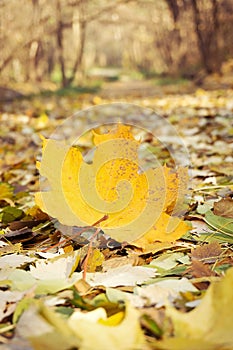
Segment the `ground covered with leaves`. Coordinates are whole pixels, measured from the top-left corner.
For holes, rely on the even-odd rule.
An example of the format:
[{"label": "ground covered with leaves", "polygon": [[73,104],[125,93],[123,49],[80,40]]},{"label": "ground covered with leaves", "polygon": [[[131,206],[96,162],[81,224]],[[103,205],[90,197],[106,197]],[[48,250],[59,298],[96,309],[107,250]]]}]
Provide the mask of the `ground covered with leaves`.
[{"label": "ground covered with leaves", "polygon": [[[38,96],[1,103],[0,130],[0,284],[0,339],[3,349],[111,349],[150,349],[229,350],[233,348],[233,336],[232,332],[233,314],[232,310],[233,258],[233,89],[199,90],[183,93],[163,91],[159,94],[145,94],[138,90],[128,91],[127,97],[118,91],[117,99],[105,89],[104,93]],[[152,167],[155,157],[162,164],[175,169],[176,163],[171,155],[179,155],[179,167],[189,166],[190,179],[185,198],[186,206],[182,207],[183,222],[189,229],[179,231],[172,241],[160,236],[133,242],[126,239],[120,242],[99,230],[95,238],[96,228],[90,226],[84,230],[77,225],[62,224],[42,210],[41,206],[35,203],[35,195],[41,188],[38,163],[41,159],[42,137],[50,138],[52,133],[58,141],[61,135],[67,139],[73,139],[77,132],[82,136],[74,148],[85,155],[93,146],[93,139],[83,132],[96,126],[111,123],[113,114],[121,120],[140,127],[134,129],[134,135],[141,143],[140,155],[146,168]],[[54,153],[49,160],[54,165],[59,157]],[[156,135],[162,135],[163,142],[159,144]],[[170,214],[171,207],[167,204],[165,214]],[[69,117],[78,111],[82,111],[76,118]],[[93,225],[99,219],[93,216]],[[157,119],[153,110],[162,118]]]}]

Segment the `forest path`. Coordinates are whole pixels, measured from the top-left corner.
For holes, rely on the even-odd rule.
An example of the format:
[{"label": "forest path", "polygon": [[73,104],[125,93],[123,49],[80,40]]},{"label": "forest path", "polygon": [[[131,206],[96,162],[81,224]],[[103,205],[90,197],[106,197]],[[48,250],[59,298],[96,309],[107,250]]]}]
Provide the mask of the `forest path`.
[{"label": "forest path", "polygon": [[128,80],[124,81],[118,80],[120,81],[109,82],[105,82],[102,87],[99,96],[106,98],[118,98],[126,96],[141,97],[161,96],[165,94],[180,93],[189,93],[194,92],[195,88],[192,83],[178,84],[160,85],[156,85],[155,81],[151,80]]}]

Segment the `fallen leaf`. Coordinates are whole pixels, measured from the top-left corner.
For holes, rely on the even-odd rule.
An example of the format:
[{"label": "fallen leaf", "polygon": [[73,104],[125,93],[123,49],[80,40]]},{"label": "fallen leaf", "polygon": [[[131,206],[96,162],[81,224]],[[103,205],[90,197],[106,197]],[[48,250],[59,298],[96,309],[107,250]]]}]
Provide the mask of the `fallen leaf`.
[{"label": "fallen leaf", "polygon": [[107,313],[105,309],[103,307],[99,307],[95,309],[86,313],[85,313],[80,310],[78,310],[74,311],[69,319],[69,323],[73,326],[72,323],[75,322],[75,323],[84,320],[89,321],[94,323],[98,322],[99,324],[103,324],[109,326],[116,326],[123,320],[124,316],[123,310],[109,317],[107,317]]},{"label": "fallen leaf", "polygon": [[17,333],[21,338],[28,340],[32,348],[36,350],[46,349],[55,350],[64,350],[74,348],[79,348],[80,344],[79,338],[75,335],[67,324],[67,321],[63,319],[58,314],[47,307],[40,302],[35,300],[34,302],[21,316],[16,327]]},{"label": "fallen leaf", "polygon": [[16,254],[16,253],[14,254],[9,254],[2,257],[0,257],[0,267],[1,269],[12,268],[21,267],[19,266],[25,265],[32,262],[36,260],[35,258],[31,258],[25,255],[21,254]]},{"label": "fallen leaf", "polygon": [[213,165],[211,165],[210,169],[218,173],[228,175],[226,176],[231,176],[233,172],[233,164],[231,163],[227,163],[228,162],[224,163],[221,163],[221,166]]},{"label": "fallen leaf", "polygon": [[167,316],[171,318],[174,329],[174,338],[172,342],[180,341],[181,343],[185,339],[193,340],[194,344],[201,344],[206,343],[206,348],[202,346],[201,349],[232,349],[233,347],[233,335],[232,331],[233,315],[232,311],[233,297],[232,291],[233,279],[233,268],[230,268],[226,273],[225,277],[223,277],[221,281],[213,282],[208,289],[199,306],[198,306],[193,310],[188,313],[184,313],[177,311],[174,307],[169,307],[166,312]]},{"label": "fallen leaf", "polygon": [[110,130],[107,132],[103,134],[98,132],[100,130],[93,130],[92,132],[94,137],[94,141],[95,145],[98,145],[105,141],[111,140],[113,139],[117,139],[121,138],[130,140],[135,141],[135,139],[131,132],[131,126],[121,124],[120,122],[117,126],[117,132],[114,132],[110,127]]},{"label": "fallen leaf", "polygon": [[72,323],[75,322],[75,323],[80,321],[85,320],[95,323],[100,320],[106,320],[107,318],[107,314],[104,308],[100,307],[93,310],[88,312],[89,313],[84,313],[80,310],[78,310],[74,311],[69,320],[69,322],[73,327]]},{"label": "fallen leaf", "polygon": [[101,253],[99,249],[93,249],[91,253],[89,257],[88,256],[87,271],[90,272],[95,272],[97,267],[101,266],[104,261],[104,257],[103,253]]},{"label": "fallen leaf", "polygon": [[19,335],[24,339],[28,339],[34,350],[38,350],[46,348],[53,350],[64,350],[73,348],[77,348],[81,350],[99,349],[104,350],[122,350],[141,349],[145,341],[139,320],[140,316],[139,312],[130,305],[126,305],[125,312],[119,312],[107,318],[105,310],[100,308],[82,315],[79,311],[75,312],[66,320],[40,302],[34,302],[21,316],[16,328]]},{"label": "fallen leaf", "polygon": [[[216,276],[216,273],[210,269],[209,265],[205,264],[200,261],[196,260],[193,260],[190,268],[189,271],[192,275],[195,278],[199,279],[205,277]],[[209,285],[209,280],[208,282],[206,278],[206,282],[205,280],[194,282],[195,287],[196,287],[200,290],[205,290],[207,289]]]},{"label": "fallen leaf", "polygon": [[214,211],[213,209],[214,214],[220,216],[228,218],[233,218],[233,199],[231,198],[224,198],[219,201],[214,203]]},{"label": "fallen leaf", "polygon": [[92,286],[98,286],[102,285],[106,287],[127,286],[136,286],[137,284],[141,284],[149,279],[149,278],[154,277],[155,269],[139,266],[124,265],[107,271],[103,273],[99,272],[93,273],[94,274],[88,273],[87,276],[87,282]]},{"label": "fallen leaf", "polygon": [[203,262],[204,263],[214,263],[218,258],[222,252],[220,244],[217,242],[213,242],[206,244],[197,247],[191,251],[191,259],[194,260],[198,260]]},{"label": "fallen leaf", "polygon": [[103,267],[103,271],[107,271],[113,268],[116,268],[121,266],[128,265],[135,266],[140,265],[140,259],[138,255],[133,255],[129,256],[117,257],[109,259],[103,262],[102,267]]},{"label": "fallen leaf", "polygon": [[[177,217],[170,217],[172,211],[178,212],[187,186],[188,173],[186,168],[181,168],[174,172],[165,166],[145,171],[141,169],[137,151],[139,144],[132,135],[128,126],[118,124],[117,129],[113,129],[108,134],[100,135],[94,134],[94,141],[97,145],[91,165],[85,162],[78,148],[70,147],[64,143],[50,139],[43,141],[43,149],[42,160],[38,165],[39,172],[48,179],[49,187],[36,194],[35,199],[38,206],[50,215],[57,218],[63,225],[78,226],[90,226],[94,224],[103,229],[105,233],[118,241],[126,241],[144,245],[156,241],[173,241],[181,237],[190,227]],[[144,237],[143,241],[136,241],[140,236]],[[51,163],[51,159],[57,160]]]},{"label": "fallen leaf", "polygon": [[186,291],[194,292],[199,291],[185,278],[178,280],[173,280],[171,279],[158,282],[157,283],[142,287],[135,287],[134,293],[144,299],[145,306],[157,305],[158,308],[172,302],[180,296],[179,292],[188,292]]},{"label": "fallen leaf", "polygon": [[23,292],[13,291],[0,291],[0,321],[1,321],[6,317],[12,314],[14,311],[16,307],[18,301],[19,301],[23,298],[24,294]]},{"label": "fallen leaf", "polygon": [[61,290],[69,288],[75,284],[78,280],[82,278],[82,273],[74,273],[71,277],[67,278],[54,278],[50,274],[51,278],[43,279],[37,279],[32,276],[29,272],[23,270],[17,269],[9,274],[7,280],[10,282],[12,290],[24,291],[30,288],[35,287],[35,294],[45,294],[50,293],[48,294],[56,293]]},{"label": "fallen leaf", "polygon": [[[161,251],[163,251],[167,249],[173,248],[177,246],[179,246],[179,242],[173,243],[175,242],[156,242],[152,243],[144,243],[145,245],[143,248],[143,253],[146,254],[152,253],[153,254],[157,253]],[[140,243],[138,246],[136,242],[134,242],[134,246],[139,247],[140,247]]]},{"label": "fallen leaf", "polygon": [[[14,311],[13,317],[12,320],[13,324],[16,324],[23,312],[29,308],[34,302],[34,296],[32,292],[31,295],[29,294],[19,300]],[[32,291],[34,291],[34,288],[32,288]]]},{"label": "fallen leaf", "polygon": [[0,256],[7,254],[17,253],[21,253],[23,249],[22,247],[22,243],[8,244],[2,241],[0,241]]},{"label": "fallen leaf", "polygon": [[150,266],[152,267],[160,268],[165,270],[169,270],[173,268],[178,265],[178,259],[182,257],[183,257],[183,253],[180,253],[177,252],[173,253],[165,253],[159,256],[158,258],[154,259],[150,262]]},{"label": "fallen leaf", "polygon": [[106,295],[109,301],[113,303],[121,303],[123,300],[125,303],[129,302],[130,304],[131,305],[137,308],[142,308],[148,304],[147,301],[134,293],[125,292],[115,288],[107,287],[106,290]]},{"label": "fallen leaf", "polygon": [[[69,326],[78,337],[81,338],[81,343],[80,350],[98,349],[105,350],[121,350],[142,349],[144,342],[144,338],[142,330],[141,330],[139,321],[140,315],[138,311],[128,304],[127,303],[124,317],[122,321],[116,325],[112,324],[112,320],[106,320],[103,325],[102,322],[93,322],[93,319],[88,321],[88,314],[86,318],[79,319],[76,318],[75,314],[71,315],[68,321]],[[117,322],[119,322],[119,318],[117,318]]]},{"label": "fallen leaf", "polygon": [[[220,348],[219,347],[214,345],[203,338],[197,339],[184,338],[180,337],[177,337],[173,338],[165,338],[164,340],[160,341],[153,342],[152,345],[157,350],[198,350],[220,350]],[[231,350],[231,348],[227,347],[221,347],[221,350]]]},{"label": "fallen leaf", "polygon": [[132,242],[137,246],[141,247],[147,251],[147,245],[156,242],[154,241],[166,242],[173,241],[178,239],[184,235],[187,231],[191,229],[191,226],[177,217],[172,217],[165,213],[162,213],[156,222],[152,229],[147,232],[140,238]]},{"label": "fallen leaf", "polygon": [[63,289],[69,288],[77,281],[82,278],[82,273],[77,272],[73,273],[78,263],[80,258],[79,251],[75,251],[70,253],[64,254],[50,260],[42,260],[36,262],[35,266],[30,265],[30,271],[20,270],[22,269],[16,269],[13,271],[10,270],[4,278],[8,280],[11,284],[13,290],[23,291],[35,286],[35,293],[40,294],[51,293],[55,293]]},{"label": "fallen leaf", "polygon": [[191,265],[190,270],[192,273],[193,277],[197,278],[207,276],[215,276],[216,274],[211,270],[209,266],[205,264],[200,261],[196,260],[193,260]]},{"label": "fallen leaf", "polygon": [[158,310],[153,309],[153,311],[152,313],[150,308],[149,312],[147,309],[144,313],[141,318],[141,323],[143,328],[147,330],[151,333],[157,338],[161,338],[161,337],[163,333],[162,329],[159,324],[163,322],[157,322],[157,318],[160,321],[161,317],[160,316],[160,311]]},{"label": "fallen leaf", "polygon": [[42,280],[62,279],[69,278],[78,265],[80,257],[79,251],[75,251],[70,253],[64,254],[49,260],[41,260],[36,262],[35,266],[31,265],[30,268],[30,275],[37,279]]},{"label": "fallen leaf", "polygon": [[14,193],[14,189],[13,188],[10,184],[2,182],[0,182],[0,201],[3,200],[7,202],[8,204],[13,205],[12,198]]},{"label": "fallen leaf", "polygon": [[226,218],[221,216],[213,215],[215,214],[211,211],[208,211],[205,215],[205,220],[207,224],[218,231],[222,234],[229,236],[229,237],[232,241],[233,237],[233,233],[232,235],[233,229],[233,220],[230,218]]},{"label": "fallen leaf", "polygon": [[[26,220],[28,221],[25,220],[21,221],[14,221],[9,224],[9,230],[11,230],[12,231],[8,234],[7,232],[5,235],[5,236],[10,237],[10,234],[13,236],[16,235],[22,230],[22,235],[23,233],[23,229],[26,228],[31,228],[35,227],[44,222],[46,221],[44,220]],[[29,232],[31,231],[29,230],[28,230]],[[12,232],[13,231],[15,232]]]},{"label": "fallen leaf", "polygon": [[21,218],[24,214],[22,210],[18,208],[10,206],[6,206],[8,207],[4,207],[0,214],[0,222],[7,223],[9,223],[15,221],[17,219]]},{"label": "fallen leaf", "polygon": [[196,292],[197,290],[187,278],[183,277],[180,279],[166,279],[156,282],[156,286],[162,287],[163,288],[167,288],[174,291],[175,292],[185,292],[187,291]]}]

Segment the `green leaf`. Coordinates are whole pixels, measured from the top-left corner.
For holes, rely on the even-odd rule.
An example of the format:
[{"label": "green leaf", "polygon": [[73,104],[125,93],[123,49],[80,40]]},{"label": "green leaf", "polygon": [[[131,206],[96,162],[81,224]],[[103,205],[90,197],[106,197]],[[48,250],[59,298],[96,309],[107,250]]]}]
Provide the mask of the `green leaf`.
[{"label": "green leaf", "polygon": [[231,218],[227,218],[220,216],[215,215],[212,211],[208,211],[205,215],[204,221],[213,229],[213,228],[218,232],[214,233],[213,232],[213,237],[218,239],[219,240],[224,242],[225,241],[231,243],[233,243],[233,219]]},{"label": "green leaf", "polygon": [[209,225],[217,230],[219,230],[225,234],[231,234],[229,235],[233,237],[233,219],[215,215],[212,211],[208,211],[205,215],[205,220]]},{"label": "green leaf", "polygon": [[145,314],[145,315],[142,316],[142,320],[144,321],[144,326],[146,326],[146,328],[150,330],[156,337],[161,337],[163,332],[162,331],[161,329],[153,319],[149,316]]},{"label": "green leaf", "polygon": [[60,314],[66,319],[71,316],[74,311],[73,308],[70,307],[60,306],[58,307],[57,307],[55,311],[59,314]]},{"label": "green leaf", "polygon": [[24,214],[24,212],[22,210],[15,207],[7,206],[2,211],[0,215],[0,221],[6,224],[14,221],[21,218]]},{"label": "green leaf", "polygon": [[13,317],[13,323],[17,323],[17,322],[24,311],[30,307],[34,302],[34,299],[32,298],[26,297],[19,301],[16,307]]}]

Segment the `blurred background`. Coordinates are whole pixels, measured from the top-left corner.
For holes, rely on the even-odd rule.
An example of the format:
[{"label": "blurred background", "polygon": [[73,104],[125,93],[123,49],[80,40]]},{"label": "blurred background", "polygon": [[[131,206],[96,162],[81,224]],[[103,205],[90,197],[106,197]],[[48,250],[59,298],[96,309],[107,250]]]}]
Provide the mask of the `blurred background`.
[{"label": "blurred background", "polygon": [[201,85],[208,75],[220,81],[227,86],[233,87],[233,0],[227,0],[56,0],[1,0],[0,4],[1,18],[1,28],[0,37],[1,45],[0,64],[1,80],[0,85],[6,87],[12,87],[34,91],[46,89],[51,90],[75,86],[89,85],[98,86],[104,81],[119,81],[153,79],[159,83],[165,83],[176,79],[180,84],[184,80],[191,80],[197,85]]}]

